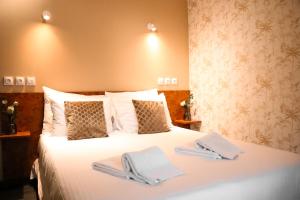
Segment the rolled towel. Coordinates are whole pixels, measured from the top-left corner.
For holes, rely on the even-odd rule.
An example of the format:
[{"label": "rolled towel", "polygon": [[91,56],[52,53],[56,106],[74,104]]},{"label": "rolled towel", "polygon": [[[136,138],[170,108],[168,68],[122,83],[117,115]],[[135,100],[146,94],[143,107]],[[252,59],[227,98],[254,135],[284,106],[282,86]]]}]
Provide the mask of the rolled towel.
[{"label": "rolled towel", "polygon": [[153,185],[155,185],[161,182],[176,176],[182,175],[184,173],[178,169],[172,164],[161,150],[157,147],[151,147],[144,150],[140,151],[124,153],[121,157],[119,156],[96,162],[93,162],[92,165],[93,169],[121,178],[134,180],[138,182]]},{"label": "rolled towel", "polygon": [[157,147],[151,147],[144,150],[140,151],[125,153],[122,156],[122,161],[123,167],[126,172],[132,176],[132,178],[140,182],[141,180],[150,185],[154,185],[166,180],[183,174],[183,172],[178,169],[172,164],[161,150]]},{"label": "rolled towel", "polygon": [[210,150],[218,154],[224,158],[231,159],[235,159],[239,154],[243,152],[242,150],[221,136],[220,134],[214,132],[209,134],[208,134],[197,140],[196,139],[196,144],[200,146],[199,147]]}]

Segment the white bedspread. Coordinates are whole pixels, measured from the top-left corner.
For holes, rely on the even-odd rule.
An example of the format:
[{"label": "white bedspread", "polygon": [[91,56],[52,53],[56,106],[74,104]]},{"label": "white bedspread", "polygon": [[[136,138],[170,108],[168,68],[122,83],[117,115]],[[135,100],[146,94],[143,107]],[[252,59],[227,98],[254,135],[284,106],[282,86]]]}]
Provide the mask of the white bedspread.
[{"label": "white bedspread", "polygon": [[[175,153],[174,147],[193,142],[205,134],[175,127],[171,132],[145,135],[125,134],[117,134],[111,137],[73,141],[69,141],[64,137],[50,136],[46,134],[41,135],[40,142],[40,154],[39,161],[40,175],[43,188],[43,199],[89,200],[132,199],[169,199],[200,200],[228,199],[233,200],[237,199],[246,200],[258,199],[267,200],[300,199],[300,155],[247,143],[230,140],[245,152],[235,160],[207,160],[194,156],[179,155]],[[185,175],[175,178],[156,186],[145,185],[117,178],[90,168],[92,162],[120,155],[125,152],[140,150],[154,145],[159,146],[176,166],[185,172]]]}]

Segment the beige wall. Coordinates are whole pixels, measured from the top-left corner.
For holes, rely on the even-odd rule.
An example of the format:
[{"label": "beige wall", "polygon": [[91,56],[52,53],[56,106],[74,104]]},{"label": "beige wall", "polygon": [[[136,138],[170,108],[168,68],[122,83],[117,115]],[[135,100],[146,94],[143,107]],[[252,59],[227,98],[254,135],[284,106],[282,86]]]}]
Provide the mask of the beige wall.
[{"label": "beige wall", "polygon": [[206,131],[215,130],[234,138],[300,153],[300,0],[289,0],[285,1],[277,0],[252,1],[234,0],[223,1],[215,0],[189,0],[190,75],[190,86],[196,100],[195,108],[197,112],[194,116],[203,120],[202,130]]},{"label": "beige wall", "polygon": [[[4,76],[36,76],[37,86],[33,88],[27,87],[8,87],[0,86],[0,92],[23,91],[41,91],[41,86],[45,85],[62,90],[134,90],[157,87],[157,78],[161,76],[177,77],[179,82],[178,86],[158,87],[161,89],[188,89],[188,45],[187,4],[185,0],[71,0],[67,1],[57,0],[0,0],[0,79]],[[156,34],[157,46],[154,47],[148,44],[149,34],[146,29],[147,22],[154,22],[158,28],[158,33]],[[43,9],[49,9],[53,16],[51,22],[47,24],[41,23],[40,15]]]}]

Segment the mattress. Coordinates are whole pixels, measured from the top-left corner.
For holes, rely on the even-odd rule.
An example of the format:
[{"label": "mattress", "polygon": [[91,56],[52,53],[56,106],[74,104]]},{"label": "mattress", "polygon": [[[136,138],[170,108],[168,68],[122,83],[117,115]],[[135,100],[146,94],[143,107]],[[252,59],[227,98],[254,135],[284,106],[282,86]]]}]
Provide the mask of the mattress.
[{"label": "mattress", "polygon": [[[179,200],[210,199],[239,199],[248,200],[252,199],[275,200],[300,199],[300,155],[258,145],[233,140],[229,140],[245,151],[235,160],[209,160],[194,156],[181,155],[174,152],[174,147],[190,143],[206,134],[181,128],[174,127],[171,132],[163,133],[138,135],[118,132],[109,137],[69,141],[64,137],[52,136],[43,132],[40,138],[39,149],[39,175],[43,194],[40,194],[41,199],[91,200],[130,199],[160,200],[165,199]],[[186,174],[172,179],[155,186],[150,186],[118,178],[92,169],[92,162],[120,155],[125,152],[140,150],[152,146],[159,146],[174,164]]]}]

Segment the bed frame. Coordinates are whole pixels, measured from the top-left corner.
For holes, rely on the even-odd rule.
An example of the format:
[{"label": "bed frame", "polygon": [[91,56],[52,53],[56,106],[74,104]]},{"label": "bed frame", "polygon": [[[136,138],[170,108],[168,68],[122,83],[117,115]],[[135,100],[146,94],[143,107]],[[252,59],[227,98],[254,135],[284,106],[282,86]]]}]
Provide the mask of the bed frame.
[{"label": "bed frame", "polygon": [[[16,122],[18,131],[30,131],[32,136],[28,139],[16,139],[2,140],[2,148],[2,152],[3,170],[3,174],[4,180],[7,180],[11,182],[20,182],[20,180],[24,181],[29,179],[30,171],[33,162],[38,156],[37,148],[40,135],[42,131],[44,103],[44,93],[0,93],[0,100],[7,99],[10,103],[17,100],[19,103],[17,118]],[[172,120],[178,119],[182,119],[184,110],[180,106],[180,102],[184,100],[189,96],[190,92],[189,90],[162,90],[166,97]],[[104,94],[104,91],[98,91],[94,92],[74,92],[80,94],[93,95]]]}]

